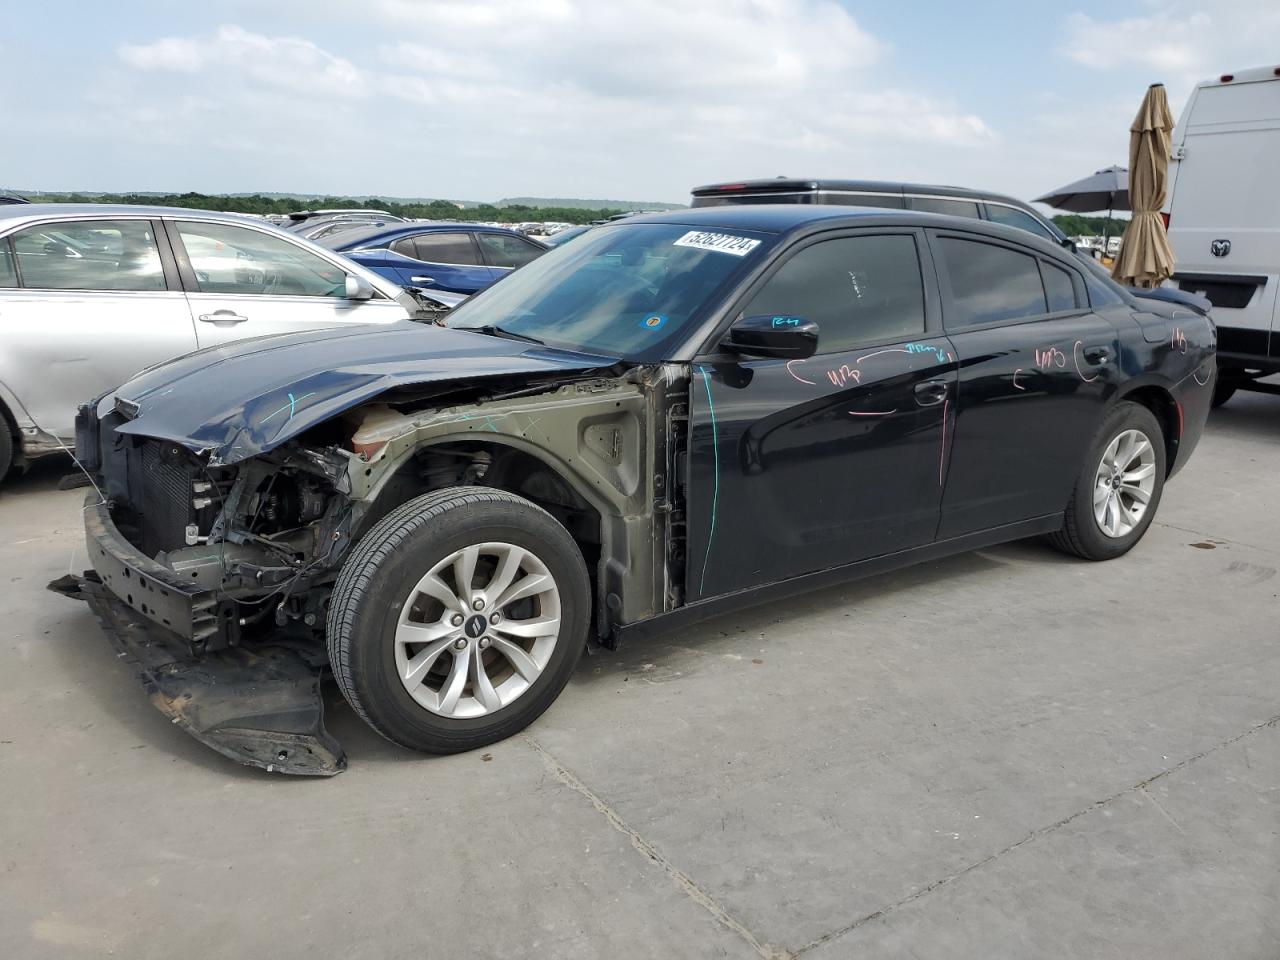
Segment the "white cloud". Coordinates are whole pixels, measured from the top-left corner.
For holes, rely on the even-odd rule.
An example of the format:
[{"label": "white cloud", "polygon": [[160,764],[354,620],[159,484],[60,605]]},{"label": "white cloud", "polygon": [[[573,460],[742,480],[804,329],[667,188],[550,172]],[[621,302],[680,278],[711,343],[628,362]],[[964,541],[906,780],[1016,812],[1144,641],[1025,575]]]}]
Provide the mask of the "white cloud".
[{"label": "white cloud", "polygon": [[[311,174],[325,180],[296,187],[480,198],[533,193],[680,199],[695,181],[783,172],[895,176],[893,157],[916,147],[972,150],[999,140],[981,116],[927,90],[890,88],[877,72],[895,53],[832,0],[435,0],[369,0],[364,25],[388,40],[370,49],[327,49],[308,39],[266,35],[227,25],[210,35],[171,37],[119,48],[120,84],[101,98],[112,105],[101,120],[136,124],[143,115],[171,116],[162,137],[218,144],[220,163],[254,188],[263,182],[249,165],[263,163],[263,139],[282,155],[271,181]],[[343,138],[312,136],[317,128],[341,123]],[[165,83],[131,82],[164,73]]]},{"label": "white cloud", "polygon": [[269,37],[232,25],[219,27],[212,37],[188,38],[165,38],[147,45],[124,45],[118,51],[120,59],[128,66],[145,71],[171,71],[183,73],[211,73],[228,85],[245,81],[286,89],[329,96],[359,96],[366,93],[362,74],[350,61],[333,55],[308,40],[294,37]]},{"label": "white cloud", "polygon": [[1068,18],[1060,51],[1073,61],[1091,69],[1110,72],[1146,70],[1169,87],[1171,97],[1180,101],[1196,82],[1224,72],[1280,61],[1274,42],[1280,27],[1280,5],[1273,0],[1147,0],[1145,16],[1108,19],[1077,13]]}]

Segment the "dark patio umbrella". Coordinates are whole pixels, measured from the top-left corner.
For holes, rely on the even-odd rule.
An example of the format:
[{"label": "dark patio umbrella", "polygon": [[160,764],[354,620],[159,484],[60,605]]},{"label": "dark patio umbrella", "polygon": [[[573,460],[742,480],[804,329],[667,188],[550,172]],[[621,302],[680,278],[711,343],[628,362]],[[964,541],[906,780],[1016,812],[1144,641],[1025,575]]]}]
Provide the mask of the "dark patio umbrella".
[{"label": "dark patio umbrella", "polygon": [[[1058,209],[1079,213],[1107,211],[1109,221],[1114,210],[1130,210],[1127,169],[1113,165],[1092,175],[1059,188],[1035,200]],[[1104,250],[1108,231],[1104,228],[1103,238]]]},{"label": "dark patio umbrella", "polygon": [[1064,186],[1036,199],[1055,208],[1077,213],[1096,212],[1103,210],[1128,210],[1130,206],[1128,191],[1128,173],[1126,168],[1112,166],[1087,177]]}]

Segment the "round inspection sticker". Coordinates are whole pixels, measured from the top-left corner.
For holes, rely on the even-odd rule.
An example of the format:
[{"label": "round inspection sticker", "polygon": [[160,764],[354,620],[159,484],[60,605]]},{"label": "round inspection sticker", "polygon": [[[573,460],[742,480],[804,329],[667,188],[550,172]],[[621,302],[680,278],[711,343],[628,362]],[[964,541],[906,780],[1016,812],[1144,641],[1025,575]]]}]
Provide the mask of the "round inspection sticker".
[{"label": "round inspection sticker", "polygon": [[648,314],[640,322],[639,326],[645,329],[652,330],[659,330],[667,321],[667,316],[663,314]]}]

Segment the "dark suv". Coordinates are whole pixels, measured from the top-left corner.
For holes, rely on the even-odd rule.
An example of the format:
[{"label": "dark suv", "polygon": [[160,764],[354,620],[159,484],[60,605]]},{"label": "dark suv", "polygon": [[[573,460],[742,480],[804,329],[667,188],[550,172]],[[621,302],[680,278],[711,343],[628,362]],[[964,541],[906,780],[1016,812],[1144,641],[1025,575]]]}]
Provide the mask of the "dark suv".
[{"label": "dark suv", "polygon": [[1061,230],[1026,203],[1007,196],[957,187],[876,181],[777,178],[716,184],[693,188],[691,207],[739,204],[802,203],[906,209],[986,220],[1025,230],[1059,245],[1074,250],[1074,245]]}]

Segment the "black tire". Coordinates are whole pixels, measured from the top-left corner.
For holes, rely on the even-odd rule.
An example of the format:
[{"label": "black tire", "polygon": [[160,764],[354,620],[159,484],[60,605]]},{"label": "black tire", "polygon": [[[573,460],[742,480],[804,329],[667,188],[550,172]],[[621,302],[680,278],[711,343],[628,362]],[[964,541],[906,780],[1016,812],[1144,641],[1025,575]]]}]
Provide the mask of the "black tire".
[{"label": "black tire", "polygon": [[2,482],[9,473],[13,465],[14,460],[15,444],[13,435],[10,430],[7,418],[0,411],[0,482]]},{"label": "black tire", "polygon": [[[524,499],[497,489],[473,486],[447,488],[412,499],[391,512],[361,539],[343,565],[333,593],[327,620],[328,648],[333,673],[345,697],[360,717],[388,740],[411,749],[436,754],[463,752],[493,743],[521,731],[549,707],[569,680],[585,645],[591,614],[590,584],[581,552],[565,528],[543,509]],[[527,690],[511,703],[482,717],[459,719],[433,713],[410,696],[396,670],[394,637],[402,605],[419,578],[437,562],[463,547],[486,541],[507,542],[535,552],[552,576],[560,593],[561,630],[546,666]]]},{"label": "black tire", "polygon": [[1244,376],[1242,371],[1228,368],[1219,370],[1217,380],[1214,387],[1211,402],[1211,408],[1216,408],[1226,403],[1236,392]]},{"label": "black tire", "polygon": [[[1097,432],[1075,483],[1065,511],[1063,529],[1047,538],[1059,550],[1085,559],[1097,561],[1113,559],[1126,553],[1142,538],[1156,514],[1162,494],[1167,469],[1164,436],[1159,423],[1149,408],[1133,402],[1122,401],[1108,414]],[[1098,467],[1110,443],[1127,430],[1138,430],[1144,434],[1153,447],[1155,457],[1154,488],[1146,509],[1137,525],[1124,537],[1111,537],[1103,532],[1093,512],[1093,493]]]}]

